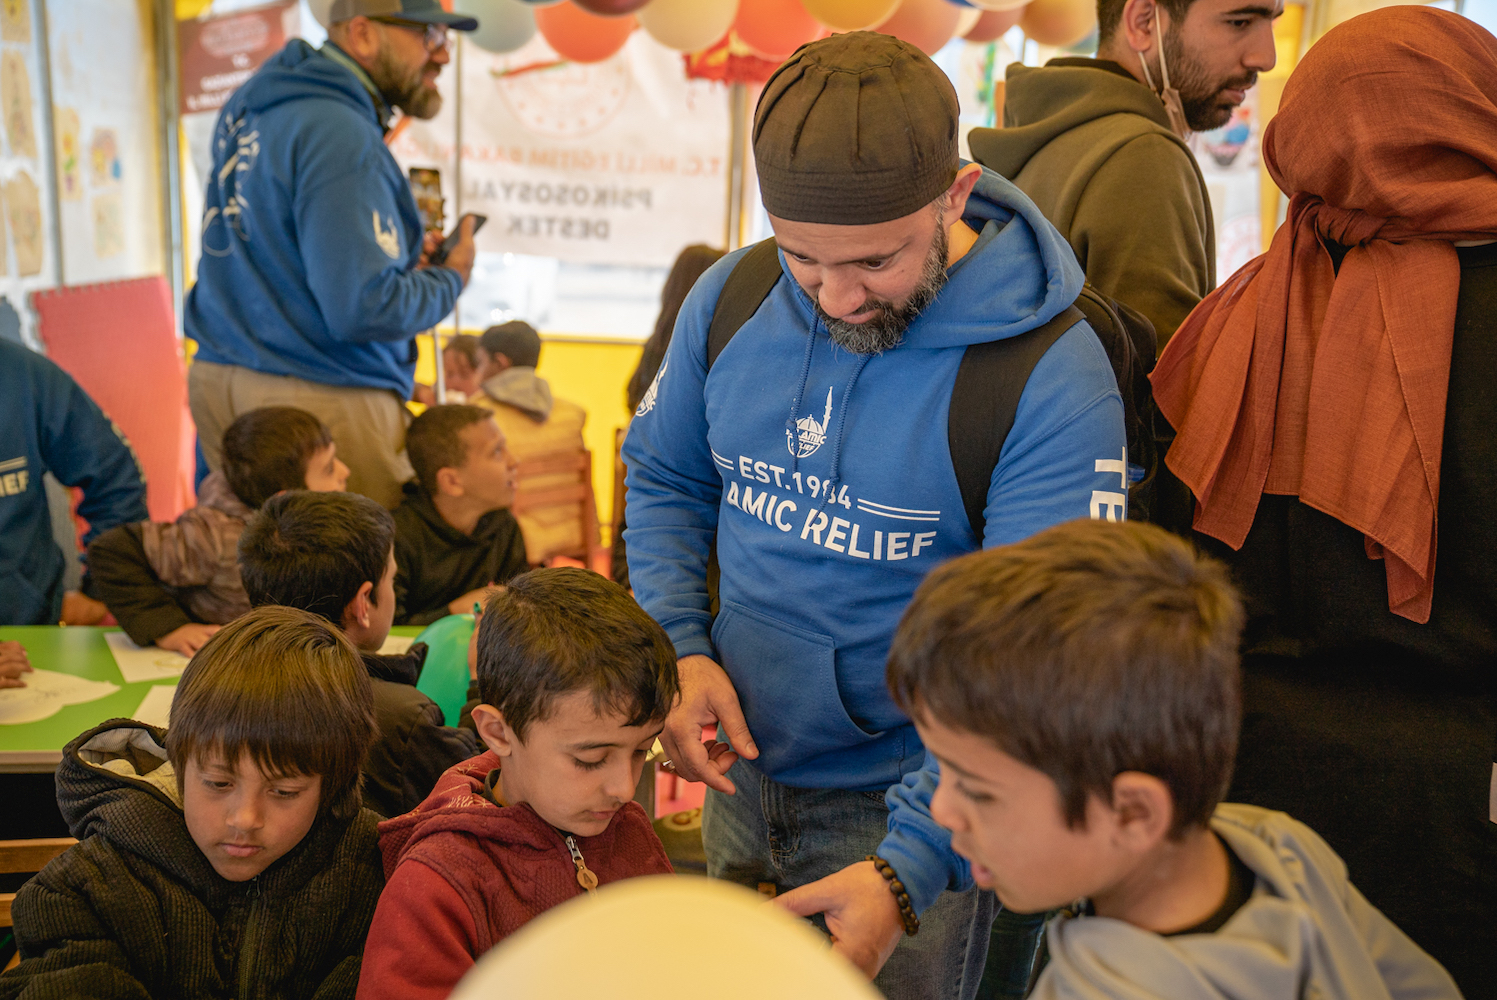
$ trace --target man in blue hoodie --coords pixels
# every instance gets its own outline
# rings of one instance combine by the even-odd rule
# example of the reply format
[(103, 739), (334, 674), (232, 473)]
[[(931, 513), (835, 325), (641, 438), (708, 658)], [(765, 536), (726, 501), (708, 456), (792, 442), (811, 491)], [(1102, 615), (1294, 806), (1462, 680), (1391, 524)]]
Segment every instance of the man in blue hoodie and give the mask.
[(471, 222), (464, 222), (461, 240), (441, 267), (427, 263), (437, 237), (425, 233), (407, 181), (383, 140), (395, 107), (417, 118), (432, 118), (442, 103), (434, 82), (447, 61), (447, 29), (474, 30), (476, 19), (443, 11), (438, 0), (333, 0), (328, 42), (319, 50), (293, 39), (232, 96), (218, 118), (206, 197), (199, 276), (186, 302), (183, 323), (199, 349), (189, 377), (190, 405), (209, 467), (218, 470), (222, 432), (238, 415), (261, 406), (292, 405), (314, 413), (328, 426), (350, 471), (348, 488), (393, 507), (412, 472), (403, 445), (416, 358), (414, 335), (447, 316), (468, 279), (474, 257)]
[[(1044, 325), (1071, 305), (1083, 282), (1073, 251), (1024, 195), (997, 174), (957, 159), (957, 96), (942, 72), (915, 47), (887, 36), (857, 31), (809, 44), (785, 63), (765, 86), (755, 115), (754, 147), (763, 199), (775, 230), (783, 276), (712, 363), (707, 358), (708, 333), (720, 293), (743, 252), (730, 255), (702, 276), (686, 301), (665, 361), (636, 413), (627, 443), (630, 578), (640, 601), (673, 637), (683, 690), (661, 738), (678, 774), (710, 785), (702, 826), (710, 874), (751, 885), (773, 884), (792, 912), (823, 915), (836, 947), (872, 976), (887, 997), (973, 996), (981, 978), (994, 906), (928, 813), (938, 769), (884, 685), (885, 660), (895, 626), (925, 572), (956, 554), (1022, 539), (1062, 520), (1125, 516), (1124, 410), (1106, 353), (1084, 321), (1061, 333), (1032, 369), (989, 483), (980, 535), (968, 521), (947, 438), (952, 386), (967, 346), (1007, 338)], [(706, 564), (714, 544), (720, 570), (718, 614), (709, 611)], [(731, 745), (700, 741), (702, 725), (717, 725)]]

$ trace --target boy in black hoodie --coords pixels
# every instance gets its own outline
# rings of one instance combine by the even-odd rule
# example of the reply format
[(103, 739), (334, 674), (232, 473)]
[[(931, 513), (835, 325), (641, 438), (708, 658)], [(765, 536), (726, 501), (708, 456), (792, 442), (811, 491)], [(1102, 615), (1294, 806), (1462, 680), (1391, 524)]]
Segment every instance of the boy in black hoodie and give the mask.
[(165, 997), (353, 998), (364, 942), (383, 882), (374, 815), (361, 808), (359, 769), (375, 730), (369, 683), (348, 640), (317, 617), (288, 608), (260, 608), (228, 625), (207, 642), (185, 670), (175, 694), (170, 731), (123, 719), (110, 720), (70, 742), (57, 773), (58, 804), (78, 842), (22, 887), (12, 908), (21, 963), (0, 978), (0, 998)]
[(397, 575), (395, 581), (396, 623), (424, 625), (451, 614), (469, 612), (475, 602), (484, 602), (496, 586), (529, 569), (523, 533), (509, 509), (514, 499), (517, 464), (508, 449), (506, 439), (489, 410), (473, 405), (435, 405), (414, 420), (407, 432), (406, 448), (418, 480), (405, 485), (405, 499), (395, 511)]
[(378, 733), (365, 764), (364, 792), (368, 807), (386, 817), (401, 815), (422, 802), (446, 769), (484, 750), (475, 731), (444, 726), (440, 706), (416, 689), (428, 648), (420, 642), (403, 655), (379, 655), (394, 616), (395, 528), (390, 513), (378, 503), (357, 494), (294, 492), (271, 498), (246, 527), (240, 541), (239, 565), (251, 605), (279, 604), (318, 614), (337, 625), (360, 653), (372, 684)]

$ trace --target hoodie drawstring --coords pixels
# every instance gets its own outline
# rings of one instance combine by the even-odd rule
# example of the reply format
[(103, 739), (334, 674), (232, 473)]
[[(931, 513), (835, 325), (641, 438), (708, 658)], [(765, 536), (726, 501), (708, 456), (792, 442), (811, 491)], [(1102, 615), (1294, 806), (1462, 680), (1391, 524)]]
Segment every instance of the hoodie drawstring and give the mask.
[(813, 321), (813, 326), (808, 336), (798, 388), (792, 402), (790, 413), (785, 425), (788, 447), (793, 459), (792, 474), (798, 471), (799, 451), (795, 434), (797, 415), (807, 387), (814, 348), (816, 330), (820, 324), (818, 320)]
[(857, 365), (848, 381), (841, 402), (841, 411), (839, 415), (837, 433), (833, 443), (830, 473), (831, 484), (817, 509), (822, 512), (836, 494), (840, 481), (840, 456), (848, 405), (852, 391), (865, 366), (873, 356), (872, 354), (861, 354)]

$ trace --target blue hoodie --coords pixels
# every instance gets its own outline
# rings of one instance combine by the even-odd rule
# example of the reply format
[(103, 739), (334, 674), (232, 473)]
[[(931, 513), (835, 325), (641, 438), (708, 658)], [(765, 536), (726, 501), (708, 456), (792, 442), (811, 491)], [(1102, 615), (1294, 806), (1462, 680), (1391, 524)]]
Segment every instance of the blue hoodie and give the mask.
[[(891, 829), (880, 851), (904, 880), (918, 913), (944, 889), (965, 887), (971, 875), (928, 812), (938, 773), (909, 719), (894, 705), (885, 683), (886, 656), (898, 620), (924, 575), (940, 562), (979, 547), (967, 521), (946, 438), (951, 389), (966, 345), (1006, 338), (1043, 324), (1075, 300), (1084, 279), (1071, 249), (1019, 189), (986, 169), (967, 205), (965, 220), (980, 239), (949, 271), (949, 282), (908, 328), (902, 345), (876, 356), (860, 356), (834, 346), (818, 322), (810, 300), (789, 273), (706, 371), (706, 335), (717, 298), (741, 251), (724, 258), (698, 281), (683, 306), (665, 361), (638, 410), (626, 442), (629, 574), (639, 601), (668, 631), (679, 655), (708, 654), (728, 672), (761, 755), (753, 764), (775, 780), (794, 786), (887, 791)], [(1080, 322), (1057, 340), (1032, 371), (990, 484), (984, 541), (989, 547), (1019, 540), (1053, 524), (1087, 516), (1123, 517), (1125, 438), (1122, 403), (1106, 353), (1090, 329)], [(721, 572), (719, 615), (711, 619), (705, 583), (707, 555), (715, 536)]]
[(146, 490), (138, 460), (120, 431), (73, 379), (53, 362), (21, 345), (0, 339), (0, 508), (0, 625), (54, 624), (59, 620), (65, 560), (55, 541), (42, 475), (50, 471), (62, 484), (83, 489), (77, 513), (90, 523), (84, 544), (111, 527), (147, 519)]
[(185, 303), (185, 331), (199, 346), (198, 359), (333, 385), (392, 389), (406, 399), (412, 391), (415, 357), (413, 335), (434, 325), (452, 310), (463, 283), (452, 268), (413, 269), (421, 253), (423, 229), (408, 182), (384, 143), (379, 112), (369, 91), (351, 70), (295, 38), (234, 93), (221, 112), (215, 132), (212, 171), (206, 191), (199, 276)]

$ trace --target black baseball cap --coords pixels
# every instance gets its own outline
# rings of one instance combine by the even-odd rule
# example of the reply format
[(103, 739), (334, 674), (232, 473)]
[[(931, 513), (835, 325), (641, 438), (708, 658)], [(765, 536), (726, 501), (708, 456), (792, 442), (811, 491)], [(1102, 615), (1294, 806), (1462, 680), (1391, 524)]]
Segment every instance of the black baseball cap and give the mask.
[(438, 0), (333, 0), (328, 17), (328, 23), (335, 23), (359, 16), (396, 18), (414, 23), (440, 24), (459, 31), (472, 31), (477, 29), (479, 23), (473, 16), (445, 11)]

